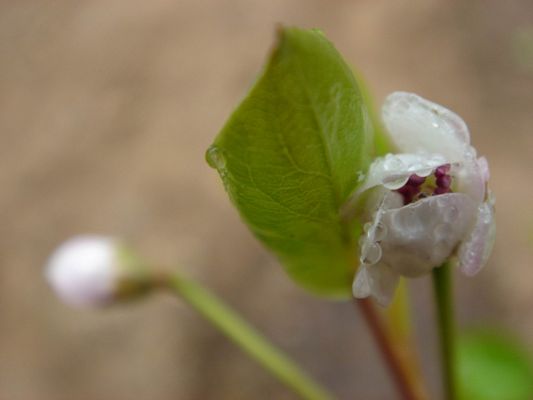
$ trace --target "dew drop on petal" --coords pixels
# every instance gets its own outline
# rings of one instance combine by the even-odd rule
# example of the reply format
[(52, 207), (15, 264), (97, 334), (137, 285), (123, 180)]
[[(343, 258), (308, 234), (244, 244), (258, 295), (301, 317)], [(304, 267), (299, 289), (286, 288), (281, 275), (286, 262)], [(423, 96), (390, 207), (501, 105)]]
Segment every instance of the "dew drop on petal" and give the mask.
[(390, 171), (395, 171), (402, 170), (406, 167), (405, 166), (402, 160), (398, 157), (391, 154), (390, 154), (386, 156), (383, 166), (385, 170)]
[(430, 175), (433, 171), (433, 169), (428, 167), (429, 168), (422, 169), (424, 168), (420, 168), (417, 172), (417, 174), (423, 177), (426, 177)]
[(363, 265), (373, 265), (377, 263), (381, 258), (382, 254), (382, 250), (380, 245), (376, 243), (365, 243), (362, 249), (360, 261)]
[(407, 182), (409, 178), (408, 176), (401, 176), (397, 177), (391, 178), (383, 182), (383, 186), (387, 189), (392, 190), (396, 190), (404, 186)]
[(387, 228), (382, 222), (378, 222), (375, 227), (374, 236), (374, 240), (376, 241), (380, 241), (384, 239), (386, 237), (387, 233)]

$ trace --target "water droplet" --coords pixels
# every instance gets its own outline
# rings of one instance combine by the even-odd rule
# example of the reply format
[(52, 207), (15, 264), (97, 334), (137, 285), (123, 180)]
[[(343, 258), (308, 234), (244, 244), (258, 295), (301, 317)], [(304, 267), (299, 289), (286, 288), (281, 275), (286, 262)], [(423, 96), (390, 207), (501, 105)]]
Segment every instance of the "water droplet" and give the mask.
[(376, 243), (366, 243), (363, 247), (361, 254), (360, 262), (365, 265), (373, 265), (377, 263), (381, 258), (382, 254), (382, 250), (380, 245)]
[(477, 157), (477, 153), (476, 149), (471, 146), (468, 146), (468, 147), (465, 151), (464, 157), (467, 158), (474, 159)]
[(388, 171), (396, 171), (404, 169), (404, 164), (402, 160), (400, 158), (390, 154), (386, 156), (385, 161), (383, 165), (384, 169)]
[(364, 232), (368, 232), (372, 225), (372, 223), (368, 222), (364, 224), (363, 229)]
[(213, 168), (220, 170), (224, 169), (225, 165), (226, 165), (226, 161), (222, 153), (222, 150), (217, 147), (213, 145), (208, 148), (208, 149), (206, 153), (206, 159), (209, 165)]
[(426, 168), (422, 168), (418, 169), (417, 174), (422, 177), (426, 177), (430, 175), (433, 171), (433, 169), (432, 167), (428, 167)]
[(375, 226), (374, 231), (374, 239), (375, 241), (379, 241), (383, 240), (386, 236), (388, 232), (387, 228), (382, 222), (378, 222)]
[(388, 189), (391, 190), (396, 190), (404, 186), (407, 182), (409, 178), (408, 176), (397, 176), (395, 177), (391, 177), (383, 181), (383, 186)]

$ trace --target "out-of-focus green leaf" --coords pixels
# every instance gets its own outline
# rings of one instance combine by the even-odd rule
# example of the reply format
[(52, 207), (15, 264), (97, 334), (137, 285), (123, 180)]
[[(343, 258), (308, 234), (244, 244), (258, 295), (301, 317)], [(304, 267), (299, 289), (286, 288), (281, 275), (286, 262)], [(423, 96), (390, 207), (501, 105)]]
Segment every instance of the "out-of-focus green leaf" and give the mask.
[(525, 349), (515, 341), (505, 336), (499, 334), (483, 332), (465, 334), (459, 339), (458, 354), (458, 367), (460, 391), (462, 400), (528, 400), (533, 399), (533, 364)]
[(355, 69), (354, 74), (358, 83), (362, 96), (367, 107), (373, 129), (374, 145), (374, 149), (373, 156), (382, 156), (392, 151), (392, 145), (389, 137), (381, 120), (381, 116), (379, 112), (376, 108), (374, 100), (361, 74)]
[(294, 280), (318, 294), (341, 297), (349, 295), (357, 258), (355, 237), (361, 228), (357, 222), (347, 222), (340, 217), (339, 210), (358, 183), (358, 173), (366, 171), (369, 164), (373, 143), (370, 120), (360, 92), (351, 70), (325, 36), (318, 30), (280, 29), (278, 42), (262, 76), (231, 117), (206, 154), (208, 162), (217, 169), (234, 204), (249, 227), (258, 238), (277, 255), (283, 265)]

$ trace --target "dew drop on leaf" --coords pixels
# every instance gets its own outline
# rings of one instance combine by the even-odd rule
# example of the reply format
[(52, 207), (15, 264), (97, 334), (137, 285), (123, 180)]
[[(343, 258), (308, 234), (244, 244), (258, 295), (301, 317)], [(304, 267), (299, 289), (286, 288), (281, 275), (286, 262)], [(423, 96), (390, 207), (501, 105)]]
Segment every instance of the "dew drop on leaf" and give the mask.
[(222, 152), (217, 146), (213, 145), (208, 148), (208, 149), (206, 153), (206, 159), (209, 165), (213, 168), (219, 170), (223, 170), (226, 164), (226, 161)]

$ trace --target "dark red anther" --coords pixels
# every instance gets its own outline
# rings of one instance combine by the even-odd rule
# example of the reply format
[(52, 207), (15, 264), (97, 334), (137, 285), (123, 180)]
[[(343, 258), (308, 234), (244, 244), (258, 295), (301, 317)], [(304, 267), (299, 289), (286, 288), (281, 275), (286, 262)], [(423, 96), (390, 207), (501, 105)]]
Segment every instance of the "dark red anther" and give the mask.
[(420, 190), (419, 187), (414, 186), (406, 184), (407, 185), (405, 185), (396, 191), (401, 194), (403, 198), (404, 202), (404, 204), (408, 204), (412, 202), (413, 198), (418, 194)]
[(420, 186), (425, 182), (426, 178), (424, 177), (419, 176), (415, 174), (414, 174), (409, 177), (409, 179), (406, 185), (415, 186)]
[(451, 179), (452, 179), (450, 175), (441, 175), (443, 176), (438, 176), (436, 179), (436, 183), (438, 187), (445, 188), (449, 188), (451, 183)]
[(444, 194), (452, 192), (451, 191), (449, 187), (438, 187), (434, 190), (433, 195), (439, 195)]
[(451, 166), (450, 164), (446, 164), (439, 166), (435, 171), (435, 177), (439, 178), (441, 176), (447, 175), (450, 170)]

